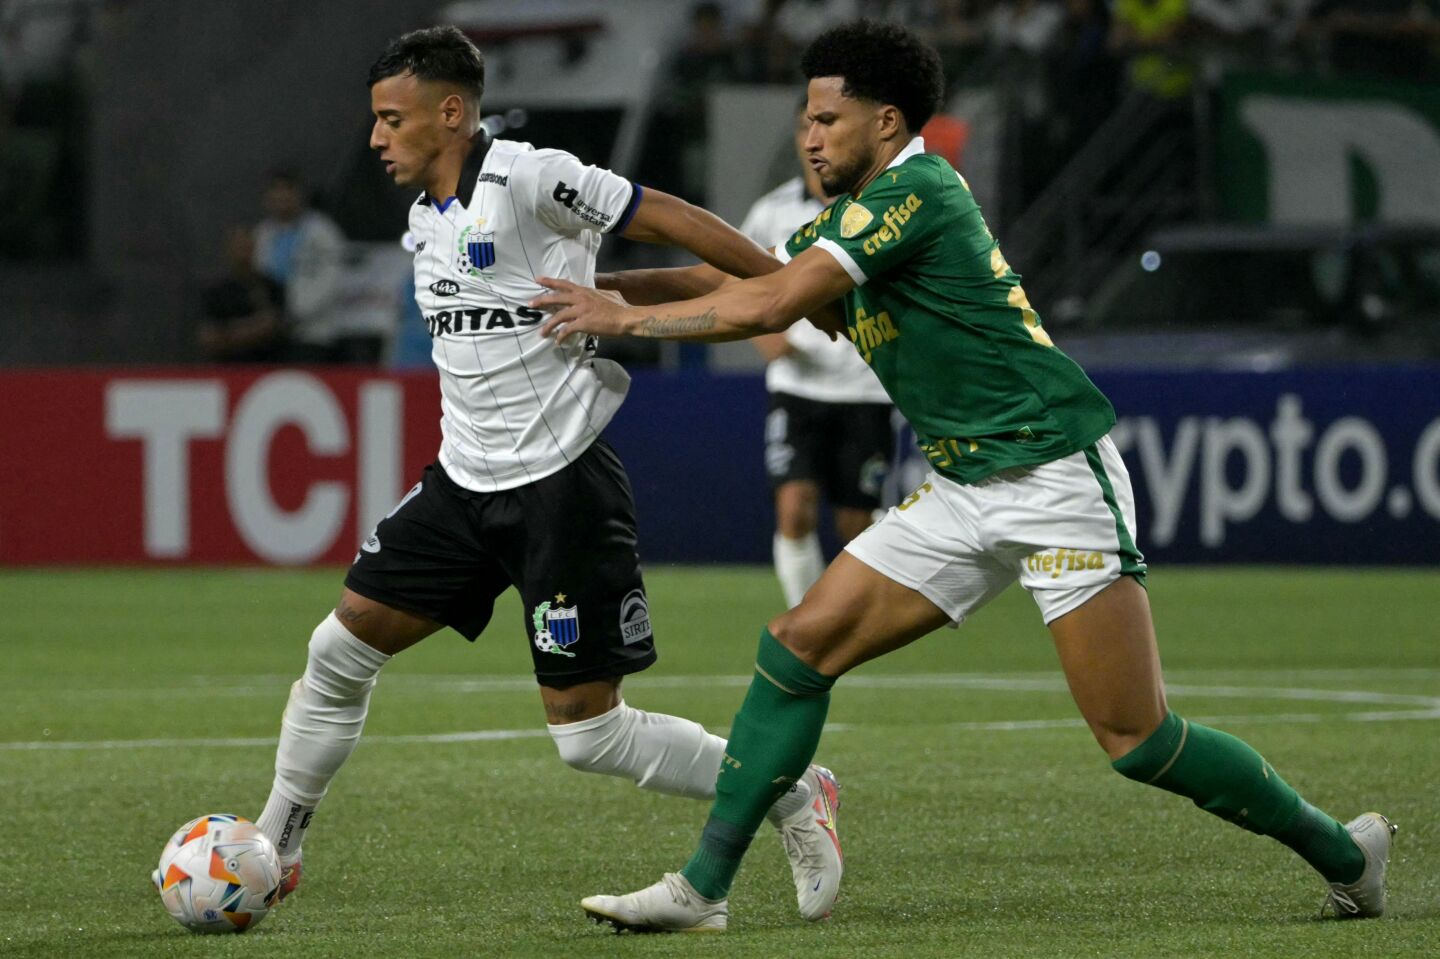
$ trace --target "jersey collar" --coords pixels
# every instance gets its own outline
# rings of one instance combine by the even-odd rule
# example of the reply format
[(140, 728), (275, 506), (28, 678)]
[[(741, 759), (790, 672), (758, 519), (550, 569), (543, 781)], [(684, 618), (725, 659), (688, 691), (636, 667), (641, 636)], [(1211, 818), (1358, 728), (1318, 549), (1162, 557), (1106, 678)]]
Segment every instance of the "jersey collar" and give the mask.
[(469, 208), (479, 176), (492, 141), (486, 132), (482, 129), (471, 139), (472, 147), (462, 167), (459, 177), (456, 194), (441, 201), (435, 200), (428, 192), (424, 192), (416, 202), (417, 206), (432, 205), (443, 214), (452, 201), (458, 199), (462, 206)]
[(925, 146), (923, 138), (918, 135), (913, 137), (894, 159), (887, 165), (886, 169), (891, 169), (900, 165), (909, 159), (925, 152)]

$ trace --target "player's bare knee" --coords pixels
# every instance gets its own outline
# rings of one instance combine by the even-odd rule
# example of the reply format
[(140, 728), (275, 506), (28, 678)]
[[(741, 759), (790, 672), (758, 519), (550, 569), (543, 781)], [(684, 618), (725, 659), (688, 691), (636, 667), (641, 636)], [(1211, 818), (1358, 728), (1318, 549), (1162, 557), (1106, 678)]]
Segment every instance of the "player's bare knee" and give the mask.
[(768, 626), (771, 635), (800, 660), (813, 668), (818, 668), (840, 639), (841, 634), (832, 612), (807, 599), (798, 606), (772, 619)]
[(1091, 721), (1089, 725), (1097, 742), (1111, 760), (1116, 760), (1128, 754), (1148, 739), (1158, 726), (1160, 721), (1128, 721), (1117, 719), (1110, 719), (1101, 721)]

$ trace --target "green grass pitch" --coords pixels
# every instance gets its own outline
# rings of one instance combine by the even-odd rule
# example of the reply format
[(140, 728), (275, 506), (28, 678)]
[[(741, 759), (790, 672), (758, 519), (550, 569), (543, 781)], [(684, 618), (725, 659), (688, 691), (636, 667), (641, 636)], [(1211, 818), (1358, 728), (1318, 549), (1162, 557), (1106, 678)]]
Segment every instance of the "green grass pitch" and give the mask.
[[(839, 682), (820, 756), (841, 777), (847, 877), (833, 918), (811, 927), (797, 918), (782, 849), (766, 827), (731, 893), (731, 931), (723, 937), (618, 937), (584, 921), (579, 897), (640, 887), (686, 861), (706, 807), (566, 769), (547, 738), (514, 596), (503, 601), (488, 635), (473, 647), (447, 631), (400, 656), (381, 674), (363, 744), (337, 779), (308, 839), (305, 884), (252, 934), (219, 938), (190, 936), (166, 915), (148, 878), (167, 836), (187, 818), (221, 810), (256, 817), (268, 791), (278, 719), (312, 627), (339, 595), (338, 571), (8, 571), (0, 580), (0, 956), (159, 957), (743, 956), (924, 957), (1434, 957), (1440, 953), (1440, 575), (1433, 571), (1170, 570), (1153, 573), (1151, 591), (1174, 708), (1248, 738), (1308, 799), (1343, 818), (1374, 807), (1399, 822), (1387, 919), (1348, 924), (1315, 922), (1323, 884), (1288, 850), (1116, 776), (1076, 717), (1034, 606), (1015, 588), (959, 631), (944, 630)], [(633, 706), (687, 715), (723, 733), (743, 695), (759, 627), (780, 603), (768, 569), (658, 568), (648, 574), (661, 663), (625, 684)]]

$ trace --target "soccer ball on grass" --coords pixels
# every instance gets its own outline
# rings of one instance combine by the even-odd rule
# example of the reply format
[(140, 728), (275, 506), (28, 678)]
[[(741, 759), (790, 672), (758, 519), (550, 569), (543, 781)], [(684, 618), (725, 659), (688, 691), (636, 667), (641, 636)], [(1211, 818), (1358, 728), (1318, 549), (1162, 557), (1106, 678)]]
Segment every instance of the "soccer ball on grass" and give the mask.
[(249, 820), (230, 814), (209, 814), (193, 820), (180, 827), (165, 846), (153, 879), (168, 912), (190, 931), (205, 933), (242, 932), (257, 925), (276, 901), (281, 881), (280, 857), (272, 842)]

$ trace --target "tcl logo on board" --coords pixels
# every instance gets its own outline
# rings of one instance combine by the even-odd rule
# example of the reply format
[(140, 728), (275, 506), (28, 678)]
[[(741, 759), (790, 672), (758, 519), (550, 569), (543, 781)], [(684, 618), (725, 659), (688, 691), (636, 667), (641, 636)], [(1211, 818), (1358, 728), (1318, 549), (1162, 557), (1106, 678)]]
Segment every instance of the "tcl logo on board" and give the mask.
[[(105, 386), (105, 434), (112, 440), (140, 442), (143, 450), (143, 550), (150, 559), (184, 559), (193, 556), (191, 450), (197, 441), (223, 440), (223, 479), (225, 500), (234, 529), (256, 557), (272, 563), (300, 564), (316, 560), (335, 548), (352, 515), (357, 530), (366, 531), (393, 506), (403, 489), (403, 390), (397, 382), (379, 379), (358, 384), (353, 423), (328, 383), (310, 374), (288, 371), (265, 375), (232, 397), (232, 386), (222, 379), (117, 379)], [(278, 434), (287, 428), (297, 428), (310, 458), (354, 457), (354, 474), (349, 479), (303, 479), (299, 505), (282, 505), (271, 485), (271, 456)]]

